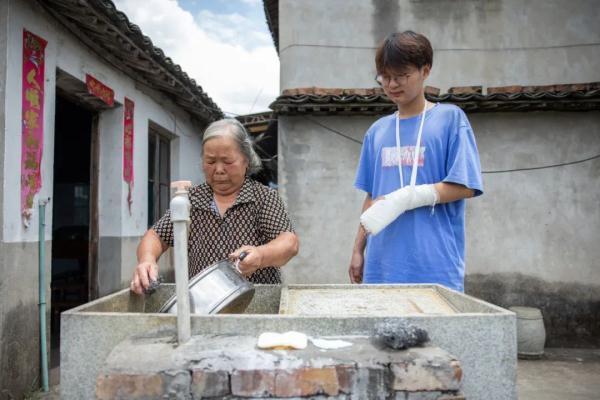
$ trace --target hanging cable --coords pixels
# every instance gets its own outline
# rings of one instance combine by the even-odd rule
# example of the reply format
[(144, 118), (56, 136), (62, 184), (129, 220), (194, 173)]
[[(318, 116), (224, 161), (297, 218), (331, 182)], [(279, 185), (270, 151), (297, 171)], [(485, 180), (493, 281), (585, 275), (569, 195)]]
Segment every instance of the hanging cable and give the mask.
[[(600, 154), (596, 154), (587, 158), (579, 160), (574, 161), (555, 164), (541, 166), (520, 168), (509, 169), (501, 170), (486, 170), (482, 171), (482, 174), (492, 174), (507, 173), (525, 171), (537, 170), (553, 168), (572, 165), (583, 163), (589, 161), (600, 158)], [(362, 145), (363, 142), (341, 132), (327, 126), (317, 121), (305, 116), (302, 117), (307, 120), (327, 130), (351, 141)]]
[(600, 154), (598, 154), (593, 156), (580, 160), (569, 162), (562, 163), (543, 166), (523, 168), (516, 168), (514, 169), (500, 170), (482, 171), (482, 173), (487, 174), (506, 173), (522, 171), (538, 170), (558, 167), (572, 165), (581, 163), (589, 161), (600, 158)]
[(312, 119), (305, 116), (302, 116), (306, 119), (314, 124), (315, 124), (329, 131), (345, 138), (349, 140), (362, 145), (364, 143), (363, 142), (343, 133), (338, 131), (323, 124), (317, 121)]

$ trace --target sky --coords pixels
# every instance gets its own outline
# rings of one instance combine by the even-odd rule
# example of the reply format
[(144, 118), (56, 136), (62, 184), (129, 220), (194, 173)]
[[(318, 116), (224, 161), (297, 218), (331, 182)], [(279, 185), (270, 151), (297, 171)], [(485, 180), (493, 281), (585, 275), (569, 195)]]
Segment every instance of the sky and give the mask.
[(160, 48), (192, 78), (196, 81), (221, 109), (228, 115), (240, 115), (270, 110), (268, 106), (279, 94), (279, 60), (268, 29), (261, 0), (112, 0), (117, 8), (126, 14), (131, 22), (139, 26), (144, 34), (152, 39), (153, 44)]

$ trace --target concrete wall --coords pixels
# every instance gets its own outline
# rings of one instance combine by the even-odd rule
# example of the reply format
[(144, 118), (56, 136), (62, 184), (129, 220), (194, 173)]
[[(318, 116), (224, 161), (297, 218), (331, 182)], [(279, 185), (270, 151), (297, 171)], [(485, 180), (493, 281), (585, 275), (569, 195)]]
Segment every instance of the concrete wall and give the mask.
[[(21, 398), (24, 393), (35, 391), (40, 385), (39, 365), (39, 342), (38, 274), (38, 243), (30, 242), (20, 243), (0, 243), (0, 271), (2, 275), (0, 282), (0, 400)], [(50, 259), (47, 257), (45, 266), (46, 276), (46, 282), (50, 283)], [(50, 306), (47, 306), (47, 326), (49, 331)], [(51, 243), (46, 241), (46, 254), (50, 254)], [(50, 297), (50, 287), (48, 284), (46, 294), (49, 303)]]
[(469, 0), (435, 0), (419, 1), (397, 0), (303, 0), (279, 0), (280, 81), (282, 89), (312, 86), (349, 88), (354, 87), (373, 87), (375, 74), (374, 61), (375, 48), (390, 32), (410, 29), (423, 33), (430, 39), (434, 48), (434, 64), (429, 84), (445, 90), (451, 86), (478, 85), (497, 86), (519, 84), (534, 85), (598, 80), (597, 61), (600, 56), (600, 30), (597, 22), (600, 18), (600, 9), (596, 0), (532, 0), (528, 1), (512, 0), (475, 1)]
[(358, 224), (364, 194), (352, 188), (360, 151), (361, 145), (339, 136), (311, 122), (313, 120), (341, 131), (360, 141), (374, 118), (364, 117), (293, 117), (279, 116), (279, 189), (300, 240), (300, 253), (282, 269), (285, 283), (348, 283), (347, 268)]
[[(427, 34), (435, 50), (433, 72), (427, 84), (443, 88), (473, 84), (487, 86), (518, 84), (527, 85), (600, 81), (597, 65), (600, 61), (600, 9), (594, 1), (424, 1), (304, 1), (280, 0), (279, 20), (280, 34), (281, 87), (374, 87), (374, 47), (385, 35), (396, 30), (413, 29)], [(534, 171), (484, 175), (485, 196), (467, 202), (467, 292), (503, 306), (526, 305), (541, 307), (545, 317), (549, 345), (600, 345), (600, 271), (598, 242), (600, 238), (600, 159), (580, 164)], [(313, 123), (310, 118), (360, 141), (375, 117), (301, 117), (279, 116), (280, 189), (302, 240), (300, 253), (284, 270), (284, 280), (295, 283), (348, 282), (347, 270), (364, 194), (352, 188), (361, 146)], [(470, 115), (479, 148), (483, 171), (550, 165), (587, 158), (600, 153), (600, 112), (540, 113), (491, 113)]]
[[(0, 248), (0, 365), (0, 398), (19, 398), (38, 383), (37, 298), (38, 199), (52, 196), (53, 186), (55, 99), (56, 91), (56, 70), (61, 69), (84, 83), (86, 72), (92, 75), (114, 90), (117, 108), (99, 113), (100, 159), (99, 200), (99, 288), (101, 294), (107, 294), (127, 285), (135, 264), (135, 248), (147, 225), (147, 180), (148, 126), (150, 121), (170, 134), (172, 139), (171, 176), (172, 180), (187, 179), (199, 184), (203, 179), (200, 164), (201, 136), (203, 127), (178, 108), (165, 96), (146, 87), (140, 86), (120, 71), (102, 61), (98, 55), (86, 47), (51, 17), (41, 10), (37, 2), (30, 0), (1, 0), (0, 5), (0, 185), (0, 220), (2, 224)], [(29, 229), (23, 226), (20, 216), (21, 99), (22, 33), (24, 27), (48, 41), (45, 56), (44, 144), (41, 168), (42, 186), (34, 201), (35, 208)], [(127, 186), (122, 178), (122, 160), (123, 104), (125, 96), (135, 101), (134, 177), (133, 202), (130, 215), (127, 205)], [(46, 221), (48, 289), (50, 284), (50, 270), (52, 223), (52, 200), (46, 210)]]
[[(4, 149), (5, 119), (6, 76), (7, 56), (7, 46), (8, 24), (8, 4), (5, 0), (0, 3), (0, 149)], [(4, 164), (0, 161), (0, 181), (3, 181), (4, 173)], [(4, 217), (2, 212), (0, 212), (0, 226), (3, 226)], [(3, 200), (1, 195), (0, 198), (0, 210), (3, 206)], [(3, 238), (3, 233), (0, 229), (0, 243)]]
[[(469, 201), (467, 209), (467, 267), (466, 292), (503, 306), (526, 305), (540, 308), (544, 314), (546, 326), (549, 335), (547, 344), (551, 346), (600, 346), (600, 246), (600, 158), (574, 165), (538, 170), (484, 175), (485, 195), (479, 199)], [(541, 112), (537, 113), (479, 114), (470, 116), (477, 138), (483, 169), (488, 171), (558, 164), (587, 158), (600, 153), (600, 112), (572, 113)]]

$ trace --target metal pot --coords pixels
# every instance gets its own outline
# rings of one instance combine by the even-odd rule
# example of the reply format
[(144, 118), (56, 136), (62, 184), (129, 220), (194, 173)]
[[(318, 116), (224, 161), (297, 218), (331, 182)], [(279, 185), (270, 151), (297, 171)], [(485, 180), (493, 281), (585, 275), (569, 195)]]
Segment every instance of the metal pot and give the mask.
[[(207, 268), (190, 280), (189, 285), (190, 312), (197, 314), (236, 313), (241, 313), (246, 309), (253, 297), (255, 290), (251, 282), (245, 279), (237, 268), (238, 260), (235, 264), (227, 260), (223, 260), (214, 264)], [(173, 295), (161, 308), (159, 312), (164, 313), (177, 314), (176, 295)], [(239, 259), (243, 259), (242, 255)]]

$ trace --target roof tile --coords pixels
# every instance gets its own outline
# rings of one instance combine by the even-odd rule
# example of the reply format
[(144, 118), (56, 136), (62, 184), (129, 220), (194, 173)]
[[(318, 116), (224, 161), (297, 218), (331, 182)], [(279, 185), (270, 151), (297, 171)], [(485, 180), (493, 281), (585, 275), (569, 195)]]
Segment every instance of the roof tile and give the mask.
[[(436, 102), (445, 102), (455, 104), (467, 112), (536, 111), (577, 111), (600, 110), (600, 82), (582, 83), (530, 86), (512, 85), (488, 88), (484, 96), (482, 86), (454, 87), (445, 94), (441, 94), (438, 88), (426, 87), (425, 92), (428, 100)], [(269, 106), (278, 114), (354, 115), (379, 115), (394, 111), (396, 106), (386, 97), (381, 88), (310, 88), (286, 89), (281, 96)]]
[(459, 86), (457, 87), (453, 87), (449, 88), (448, 93), (455, 94), (481, 94), (482, 92), (482, 86)]

